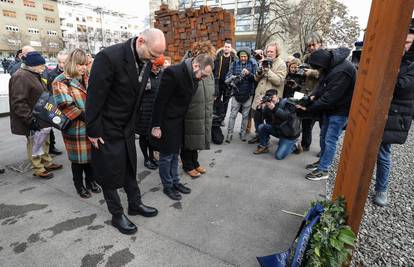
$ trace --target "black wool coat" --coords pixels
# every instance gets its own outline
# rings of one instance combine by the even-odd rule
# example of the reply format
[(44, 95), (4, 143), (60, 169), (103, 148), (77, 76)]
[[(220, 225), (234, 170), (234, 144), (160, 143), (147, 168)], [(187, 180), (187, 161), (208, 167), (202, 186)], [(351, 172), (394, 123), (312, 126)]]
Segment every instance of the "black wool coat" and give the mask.
[(138, 110), (136, 125), (136, 133), (140, 135), (140, 136), (145, 135), (150, 135), (151, 129), (151, 122), (154, 102), (157, 95), (160, 82), (161, 72), (157, 75), (152, 72), (150, 74), (150, 78), (148, 81), (143, 94), (141, 104)]
[(174, 154), (178, 154), (183, 143), (184, 133), (184, 118), (187, 112), (193, 96), (197, 90), (191, 74), (186, 65), (186, 61), (184, 61), (177, 65), (171, 66), (165, 69), (162, 75), (158, 94), (155, 101), (154, 105), (152, 121), (152, 127), (160, 127), (162, 132), (161, 139), (152, 138), (152, 140), (162, 153)]
[(92, 147), (92, 166), (95, 172), (95, 179), (104, 187), (111, 189), (119, 188), (124, 186), (125, 176), (132, 172), (135, 176), (137, 167), (137, 160), (135, 142), (135, 131), (136, 111), (139, 107), (142, 95), (149, 76), (150, 64), (145, 65), (140, 76), (136, 59), (133, 49), (136, 39), (132, 38), (124, 43), (114, 45), (104, 49), (96, 55), (91, 71), (88, 88), (88, 92), (86, 104), (86, 113), (87, 133), (88, 137), (102, 137), (105, 143), (100, 145), (99, 150)]

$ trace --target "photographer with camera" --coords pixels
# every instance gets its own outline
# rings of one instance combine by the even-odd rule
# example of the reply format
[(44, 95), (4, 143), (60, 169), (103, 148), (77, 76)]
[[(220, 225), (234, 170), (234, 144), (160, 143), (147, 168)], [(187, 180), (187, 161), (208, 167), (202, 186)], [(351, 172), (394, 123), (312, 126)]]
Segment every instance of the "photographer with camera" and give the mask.
[(347, 58), (350, 53), (350, 49), (346, 48), (331, 49), (333, 50), (324, 49), (320, 49), (311, 54), (309, 59), (309, 63), (314, 69), (318, 69), (321, 74), (319, 85), (311, 96), (312, 104), (308, 107), (297, 105), (298, 108), (313, 113), (318, 112), (322, 114), (323, 120), (320, 139), (321, 151), (320, 161), (307, 165), (306, 169), (313, 171), (306, 175), (306, 178), (310, 180), (317, 180), (328, 179), (328, 171), (334, 158), (339, 137), (347, 123), (356, 77), (356, 70), (354, 66)]
[(245, 135), (248, 117), (252, 101), (252, 96), (254, 93), (254, 74), (256, 71), (257, 66), (254, 61), (250, 57), (250, 49), (242, 49), (238, 51), (237, 55), (239, 59), (232, 63), (232, 64), (226, 78), (226, 82), (230, 87), (232, 91), (231, 108), (231, 112), (228, 125), (228, 133), (225, 141), (229, 144), (232, 140), (233, 133), (236, 117), (241, 107), (242, 109), (242, 120), (240, 134), (239, 133), (241, 141), (246, 141)]
[[(304, 151), (308, 151), (312, 142), (312, 130), (316, 121), (319, 120), (320, 127), (322, 127), (322, 121), (317, 114), (313, 114), (315, 115), (302, 119), (302, 139), (301, 144), (304, 150)], [(304, 69), (305, 79), (304, 85), (301, 92), (306, 95), (310, 95), (316, 88), (318, 84), (320, 74), (318, 70), (313, 68), (308, 65), (309, 67)], [(309, 59), (312, 54), (319, 49), (323, 48), (323, 40), (320, 34), (316, 32), (312, 32), (308, 37), (306, 42), (307, 52), (308, 52), (304, 57), (304, 63), (309, 65)]]
[(221, 124), (224, 126), (223, 122), (227, 113), (228, 105), (231, 95), (227, 86), (225, 83), (226, 76), (229, 70), (232, 63), (237, 59), (236, 52), (233, 48), (230, 40), (225, 40), (224, 47), (217, 50), (216, 57), (214, 63), (215, 92), (215, 96), (216, 98), (215, 103), (216, 107), (220, 107), (219, 109), (220, 114), (215, 114), (222, 117)]
[(275, 154), (275, 158), (280, 161), (290, 154), (293, 153), (299, 154), (302, 150), (301, 146), (296, 141), (300, 134), (301, 130), (301, 123), (296, 113), (296, 108), (295, 103), (290, 102), (287, 98), (281, 99), (283, 98), (278, 97), (278, 92), (274, 89), (266, 90), (266, 94), (262, 98), (260, 104), (260, 109), (263, 110), (263, 116), (266, 122), (259, 125), (258, 130), (260, 143), (257, 148), (253, 153), (256, 154), (261, 154), (269, 152), (269, 144), (270, 134), (278, 138), (279, 138), (279, 144)]
[(255, 93), (254, 99), (252, 104), (254, 123), (255, 123), (256, 133), (255, 137), (254, 137), (248, 141), (252, 144), (258, 142), (259, 138), (257, 128), (263, 121), (261, 113), (257, 112), (257, 108), (260, 103), (262, 98), (267, 90), (272, 89), (277, 89), (279, 98), (283, 96), (284, 85), (284, 81), (287, 74), (287, 68), (285, 63), (279, 56), (281, 53), (281, 48), (279, 44), (275, 42), (272, 42), (267, 45), (265, 50), (266, 58), (262, 60), (260, 66), (255, 74), (255, 79), (258, 83)]
[(306, 64), (301, 64), (300, 60), (296, 58), (294, 58), (289, 61), (287, 65), (288, 69), (288, 73), (285, 80), (285, 84), (284, 89), (283, 98), (289, 98), (293, 97), (295, 92), (300, 92), (302, 89), (305, 79), (305, 69), (309, 66)]

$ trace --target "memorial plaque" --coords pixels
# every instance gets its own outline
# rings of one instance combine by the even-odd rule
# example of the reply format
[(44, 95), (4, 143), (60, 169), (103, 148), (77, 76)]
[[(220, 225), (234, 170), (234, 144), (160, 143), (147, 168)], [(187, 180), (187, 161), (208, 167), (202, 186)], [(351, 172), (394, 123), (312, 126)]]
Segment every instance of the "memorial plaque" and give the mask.
[(395, 85), (399, 67), (403, 53), (403, 49), (414, 6), (414, 0), (373, 0), (358, 73), (349, 119), (344, 141), (333, 197), (335, 199), (339, 196), (344, 196), (347, 204), (348, 223), (357, 234), (359, 228), (364, 209), (375, 164), (384, 129), (387, 116)]

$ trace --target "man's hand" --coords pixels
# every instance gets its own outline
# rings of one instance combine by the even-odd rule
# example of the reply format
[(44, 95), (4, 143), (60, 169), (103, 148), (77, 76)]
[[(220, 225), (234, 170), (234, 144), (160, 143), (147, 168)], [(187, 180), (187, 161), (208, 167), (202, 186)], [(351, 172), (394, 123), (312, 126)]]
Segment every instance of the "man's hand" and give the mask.
[(298, 109), (302, 109), (300, 110), (306, 111), (307, 109), (307, 108), (300, 105), (296, 105), (294, 106)]
[(248, 69), (244, 68), (241, 73), (244, 77), (245, 76), (249, 74), (250, 73)]
[(92, 144), (94, 148), (95, 147), (97, 149), (99, 149), (99, 143), (104, 144), (104, 140), (100, 137), (95, 138), (89, 137), (88, 138)]
[(273, 110), (275, 108), (275, 104), (272, 102), (267, 102), (265, 103), (268, 109), (269, 108), (271, 110)]
[(160, 139), (162, 135), (161, 128), (159, 127), (153, 127), (151, 131), (151, 135), (154, 137), (158, 139)]

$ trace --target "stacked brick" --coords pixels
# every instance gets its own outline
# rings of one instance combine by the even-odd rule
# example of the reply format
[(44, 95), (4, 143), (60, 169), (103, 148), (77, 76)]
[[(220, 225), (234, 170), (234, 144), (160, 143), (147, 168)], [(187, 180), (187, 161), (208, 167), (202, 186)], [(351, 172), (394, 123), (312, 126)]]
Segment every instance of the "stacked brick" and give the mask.
[(183, 56), (191, 47), (194, 42), (199, 41), (204, 41), (208, 40), (217, 48), (223, 47), (225, 40), (229, 39), (234, 42), (235, 38), (235, 20), (233, 14), (219, 7), (202, 6), (198, 9), (189, 8), (182, 11), (170, 10), (167, 5), (161, 5), (160, 10), (155, 12), (155, 27), (163, 31), (166, 37), (167, 44), (166, 55), (172, 58), (173, 63), (179, 62)]

